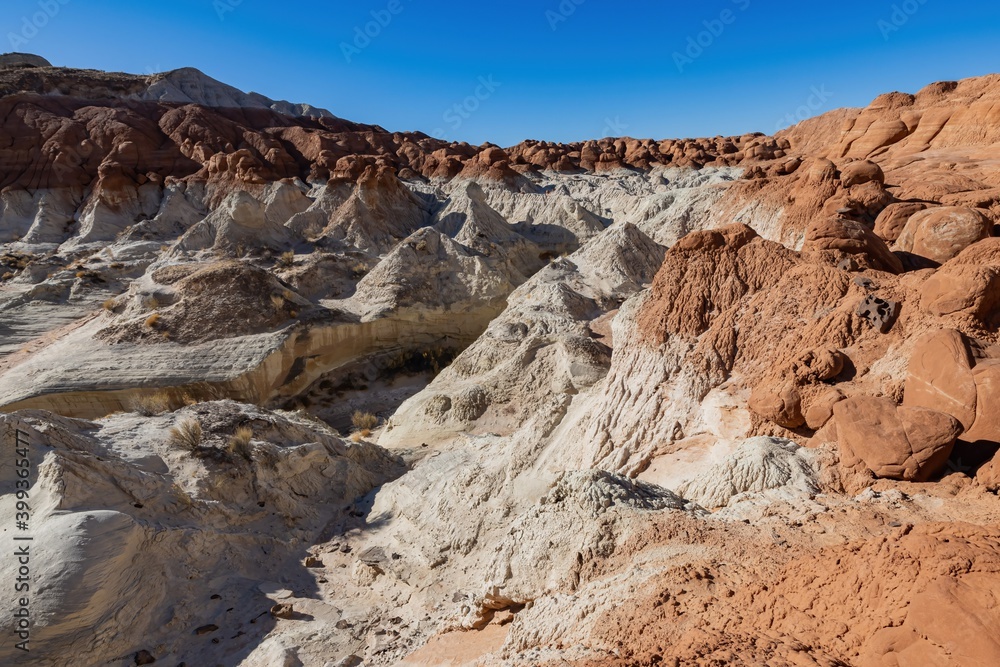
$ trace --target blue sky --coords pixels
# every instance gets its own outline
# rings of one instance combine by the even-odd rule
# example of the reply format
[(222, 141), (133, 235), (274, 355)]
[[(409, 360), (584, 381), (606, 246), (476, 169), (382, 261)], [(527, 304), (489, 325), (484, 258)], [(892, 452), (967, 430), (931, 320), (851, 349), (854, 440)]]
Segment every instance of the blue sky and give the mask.
[(5, 50), (34, 52), (60, 65), (142, 73), (191, 66), (229, 84), (273, 97), (325, 107), (342, 117), (398, 130), (418, 130), (476, 144), (488, 141), (508, 146), (526, 138), (571, 141), (613, 135), (661, 138), (771, 132), (797, 118), (845, 106), (863, 106), (879, 93), (895, 90), (915, 92), (929, 82), (1000, 72), (1000, 3), (953, 0), (850, 0), (792, 3), (761, 0), (712, 0), (697, 2), (563, 0), (445, 3), (422, 0), (359, 0), (351, 2), (270, 2), (262, 0), (172, 0), (158, 3), (111, 0), (4, 0), (0, 15)]

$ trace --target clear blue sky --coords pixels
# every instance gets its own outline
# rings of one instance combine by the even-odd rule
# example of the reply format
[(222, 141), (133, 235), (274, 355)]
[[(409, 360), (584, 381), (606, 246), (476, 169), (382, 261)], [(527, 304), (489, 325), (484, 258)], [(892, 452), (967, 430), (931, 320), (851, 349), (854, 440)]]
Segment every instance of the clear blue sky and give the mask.
[[(663, 138), (773, 131), (792, 116), (866, 104), (877, 94), (894, 90), (913, 92), (933, 81), (1000, 72), (1000, 3), (993, 1), (933, 0), (840, 0), (836, 2), (783, 2), (760, 0), (713, 0), (694, 2), (576, 0), (506, 0), (502, 2), (433, 2), (426, 0), (355, 0), (351, 2), (278, 2), (259, 0), (172, 0), (161, 2), (106, 0), (4, 0), (0, 9), (4, 51), (11, 51), (11, 34), (31, 37), (15, 50), (37, 53), (60, 65), (144, 73), (192, 65), (229, 84), (276, 98), (315, 104), (351, 120), (379, 124), (391, 130), (419, 130), (477, 144), (488, 140), (506, 146), (527, 138), (569, 141), (612, 135)], [(372, 11), (387, 25), (369, 24), (370, 44), (356, 37), (373, 19)], [(34, 34), (25, 19), (43, 24)]]

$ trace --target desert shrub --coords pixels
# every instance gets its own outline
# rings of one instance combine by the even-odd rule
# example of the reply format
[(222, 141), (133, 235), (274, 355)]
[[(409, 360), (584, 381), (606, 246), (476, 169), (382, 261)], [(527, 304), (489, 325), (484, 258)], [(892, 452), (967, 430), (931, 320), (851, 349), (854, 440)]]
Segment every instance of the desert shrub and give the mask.
[(170, 429), (169, 436), (170, 443), (180, 448), (190, 452), (196, 451), (200, 446), (202, 441), (203, 433), (200, 422), (192, 417), (184, 420), (177, 425)]
[(355, 431), (366, 438), (378, 424), (378, 419), (374, 414), (360, 411), (355, 411), (352, 415), (351, 421)]
[(107, 311), (114, 312), (117, 302), (115, 298), (111, 298), (106, 300), (102, 304), (102, 308)]
[(270, 297), (273, 306), (278, 310), (282, 310), (284, 307), (286, 302), (284, 297), (279, 294), (271, 294)]
[(277, 261), (277, 266), (284, 268), (288, 268), (294, 266), (295, 256), (295, 252), (292, 250), (290, 250), (282, 253)]
[(253, 437), (253, 430), (249, 427), (244, 426), (237, 429), (228, 441), (227, 450), (232, 455), (241, 457), (249, 461), (252, 458), (250, 444)]
[(92, 270), (83, 269), (75, 272), (75, 277), (81, 280), (91, 280), (100, 282), (104, 282), (99, 272)]
[(143, 416), (156, 416), (172, 410), (172, 403), (170, 399), (170, 395), (165, 391), (158, 391), (154, 393), (138, 395), (129, 401), (129, 406), (130, 410)]
[(151, 329), (155, 327), (159, 321), (161, 317), (159, 313), (152, 313), (145, 321), (144, 326)]
[(208, 383), (202, 382), (190, 386), (181, 393), (180, 398), (180, 403), (186, 406), (190, 406), (205, 402), (222, 400), (227, 398), (228, 396), (225, 390), (217, 386)]
[(14, 270), (21, 270), (25, 268), (38, 258), (34, 255), (17, 252), (6, 253), (0, 257), (0, 263)]

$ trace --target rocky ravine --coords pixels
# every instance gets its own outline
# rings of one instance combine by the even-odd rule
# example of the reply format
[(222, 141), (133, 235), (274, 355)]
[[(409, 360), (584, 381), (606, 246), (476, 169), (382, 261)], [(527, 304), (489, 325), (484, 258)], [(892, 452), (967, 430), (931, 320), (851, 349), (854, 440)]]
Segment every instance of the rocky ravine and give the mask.
[[(189, 69), (146, 77), (56, 68), (20, 54), (0, 59), (0, 429), (5, 449), (27, 449), (33, 558), (31, 654), (18, 652), (12, 615), (2, 619), (0, 662), (39, 665), (482, 665), (1000, 665), (1000, 335), (1000, 122), (1000, 76), (933, 84), (915, 95), (885, 94), (865, 109), (833, 111), (780, 134), (676, 141), (606, 139), (571, 145), (471, 146), (344, 121), (323, 110), (243, 93)], [(0, 527), (14, 545), (17, 457), (0, 458)], [(13, 582), (17, 563), (6, 558), (1, 577)], [(373, 413), (379, 425), (364, 425), (353, 413)]]

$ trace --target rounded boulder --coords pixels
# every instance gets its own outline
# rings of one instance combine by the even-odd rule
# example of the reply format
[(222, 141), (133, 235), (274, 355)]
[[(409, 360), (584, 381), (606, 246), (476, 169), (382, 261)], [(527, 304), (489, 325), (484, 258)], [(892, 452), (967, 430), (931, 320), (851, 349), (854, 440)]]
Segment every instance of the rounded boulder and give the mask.
[(966, 248), (979, 241), (991, 236), (993, 223), (986, 215), (975, 209), (963, 207), (938, 207), (914, 213), (907, 221), (896, 242), (896, 249), (929, 259), (941, 265), (955, 257)]
[(879, 165), (869, 160), (862, 160), (849, 163), (841, 169), (841, 183), (846, 188), (871, 182), (876, 182), (880, 184), (885, 184), (885, 177), (883, 171)]
[(884, 397), (858, 396), (835, 403), (833, 410), (842, 464), (849, 468), (865, 467), (878, 477), (919, 482), (928, 480), (943, 468), (962, 429), (961, 423), (950, 415), (930, 409), (898, 406), (893, 400)]

